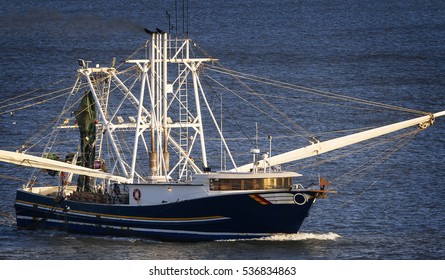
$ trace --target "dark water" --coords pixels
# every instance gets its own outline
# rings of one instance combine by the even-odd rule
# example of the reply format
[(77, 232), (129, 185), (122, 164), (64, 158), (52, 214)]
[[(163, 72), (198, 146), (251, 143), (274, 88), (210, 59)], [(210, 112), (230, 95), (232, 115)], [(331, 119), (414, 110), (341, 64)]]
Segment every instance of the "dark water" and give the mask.
[[(431, 112), (445, 110), (445, 3), (441, 1), (303, 1), (268, 0), (248, 1), (213, 1), (190, 1), (188, 27), (191, 37), (226, 66), (239, 71), (398, 106)], [(333, 186), (340, 192), (316, 203), (301, 229), (301, 234), (275, 237), (263, 240), (214, 242), (192, 244), (164, 243), (141, 239), (86, 236), (44, 231), (16, 231), (13, 206), (15, 191), (24, 182), (6, 177), (25, 179), (28, 173), (19, 168), (0, 163), (0, 259), (445, 259), (445, 191), (444, 187), (445, 121), (439, 118), (434, 126), (418, 135), (386, 162), (352, 183)], [(46, 84), (68, 78), (64, 86), (70, 86), (76, 69), (78, 57), (109, 65), (113, 56), (123, 60), (145, 42), (143, 27), (168, 29), (167, 11), (174, 15), (174, 1), (3, 1), (0, 10), (0, 99), (5, 100)], [(16, 149), (61, 109), (64, 101), (56, 100), (33, 109), (18, 111), (12, 116), (5, 114), (0, 115), (0, 148), (10, 150)], [(320, 112), (325, 122), (316, 122), (313, 132), (337, 125), (333, 130), (359, 122), (366, 116), (370, 123), (360, 123), (366, 126), (386, 118), (381, 115), (358, 111), (341, 116), (341, 110)], [(335, 178), (361, 164), (363, 159), (353, 157), (329, 163), (320, 170), (300, 168), (296, 170), (310, 177), (320, 172), (328, 178)], [(287, 109), (296, 116), (312, 103), (301, 102), (296, 106)], [(304, 127), (309, 129), (313, 119), (304, 122)], [(261, 123), (267, 128), (268, 119), (260, 119)], [(294, 143), (287, 143), (283, 150), (292, 148)], [(1, 107), (0, 113), (9, 109)]]

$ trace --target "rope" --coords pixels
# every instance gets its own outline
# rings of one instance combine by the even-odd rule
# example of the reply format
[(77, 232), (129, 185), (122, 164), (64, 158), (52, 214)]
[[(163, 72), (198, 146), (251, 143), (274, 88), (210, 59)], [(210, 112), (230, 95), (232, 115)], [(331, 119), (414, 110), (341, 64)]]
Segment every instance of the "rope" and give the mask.
[(6, 99), (2, 101), (0, 101), (0, 104), (6, 103), (24, 96), (26, 96), (38, 91), (46, 88), (50, 86), (51, 85), (55, 85), (60, 83), (66, 80), (67, 79), (63, 79), (49, 84), (45, 86), (42, 86), (39, 88), (34, 89), (30, 91), (17, 96), (12, 97), (8, 99)]
[[(250, 105), (257, 110), (270, 118), (276, 122), (282, 125), (294, 133), (300, 136), (306, 140), (311, 143), (311, 138), (306, 137), (292, 128), (287, 125), (280, 120), (273, 116), (269, 113), (260, 108), (256, 105), (241, 96), (234, 91), (229, 89), (223, 85), (219, 82), (215, 80), (211, 77), (207, 75), (205, 76), (210, 79), (219, 85), (227, 91), (231, 93), (243, 101)], [(303, 130), (304, 130), (300, 125), (299, 127)], [(282, 112), (279, 113), (282, 114)]]
[(299, 91), (343, 101), (354, 102), (371, 106), (381, 107), (382, 108), (394, 110), (422, 115), (426, 115), (431, 114), (428, 112), (411, 109), (398, 106), (390, 105), (378, 102), (372, 101), (367, 100), (354, 97), (342, 95), (326, 91), (302, 86), (279, 81), (240, 72), (228, 69), (223, 67), (219, 67), (212, 65), (208, 65), (207, 69), (223, 74), (225, 74), (236, 77), (263, 83), (282, 88)]
[[(329, 102), (310, 100), (305, 100), (305, 102), (308, 102), (316, 104), (320, 104), (328, 106), (334, 106), (338, 107), (351, 108), (369, 111), (372, 112), (382, 112), (385, 110), (374, 108), (366, 108), (357, 106), (341, 104), (334, 104)], [(262, 96), (265, 98), (269, 98), (287, 100), (292, 100), (297, 101), (295, 100), (300, 100), (300, 98), (295, 96), (286, 96), (272, 95), (264, 94), (256, 92), (256, 94), (248, 93), (246, 93), (246, 94)], [(232, 90), (233, 92), (244, 93), (246, 92), (244, 92)], [(427, 114), (426, 111), (425, 114)]]
[(8, 180), (12, 180), (26, 182), (29, 181), (21, 178), (20, 178), (12, 176), (1, 174), (0, 173), (0, 178), (3, 178)]
[[(250, 92), (261, 99), (265, 104), (271, 108), (277, 113), (286, 119), (294, 125), (298, 129), (304, 133), (299, 133), (293, 129), (279, 121), (275, 118), (266, 113), (270, 117), (290, 130), (300, 136), (311, 144), (315, 140), (316, 140), (315, 136), (307, 130), (302, 127), (302, 126), (298, 124), (288, 116), (281, 110), (272, 104), (251, 88), (246, 84), (240, 80), (241, 76), (239, 77), (232, 75), (244, 87)], [(213, 68), (220, 69), (226, 69), (227, 71), (231, 71), (226, 68), (220, 63), (216, 62), (220, 67), (212, 65), (207, 65), (208, 69), (212, 70)], [(197, 44), (194, 41), (194, 46), (200, 50), (208, 57), (212, 57), (208, 52), (203, 49)], [(253, 106), (258, 110), (263, 113), (265, 112), (257, 107), (258, 106)], [(245, 99), (240, 98), (244, 101)], [(237, 95), (239, 98), (241, 96)], [(233, 93), (233, 91), (229, 91)], [(225, 72), (220, 72), (223, 73)]]
[[(57, 121), (57, 120), (61, 119), (63, 115), (64, 115), (80, 102), (83, 96), (80, 96), (79, 98), (52, 120), (45, 126), (33, 135), (27, 140), (25, 142), (19, 149), (20, 150), (28, 150), (35, 146), (39, 143), (51, 135), (47, 133), (44, 137), (39, 140), (35, 140), (37, 142), (33, 143), (35, 139), (37, 139), (41, 134), (45, 133), (48, 129), (53, 128)], [(84, 88), (85, 86), (79, 88), (79, 90)]]
[(392, 148), (390, 147), (382, 152), (384, 156), (380, 158), (380, 155), (374, 157), (374, 159), (355, 168), (349, 172), (342, 175), (332, 180), (332, 182), (341, 181), (343, 177), (349, 176), (349, 178), (344, 179), (347, 184), (357, 179), (356, 175), (360, 173), (364, 174), (368, 171), (374, 168), (379, 164), (387, 160), (403, 147), (407, 145), (420, 131), (419, 129), (412, 131), (399, 136), (400, 137), (395, 137), (384, 142), (388, 142), (396, 140), (401, 140), (395, 143), (392, 152), (391, 150)]
[[(16, 111), (22, 110), (36, 105), (42, 104), (47, 102), (64, 96), (70, 93), (68, 92), (64, 92), (63, 94), (50, 98), (34, 103), (26, 105), (23, 106), (18, 108), (12, 109), (6, 111), (0, 112), (0, 115), (5, 114), (12, 113)], [(43, 96), (49, 95), (49, 94), (53, 94), (55, 93), (50, 93), (48, 94), (37, 97), (36, 97), (32, 99), (40, 98)], [(10, 105), (5, 105), (7, 106), (3, 106), (3, 107), (10, 106)], [(26, 100), (22, 102), (29, 101), (27, 100)], [(19, 103), (14, 103), (17, 104)], [(14, 104), (10, 104), (12, 105)]]
[(133, 57), (134, 56), (140, 51), (146, 47), (145, 44), (143, 45), (138, 48), (129, 56), (120, 63), (116, 68), (117, 69), (126, 63), (126, 61)]
[[(249, 137), (248, 135), (236, 119), (237, 118), (233, 118), (233, 115), (225, 105), (226, 104), (222, 104), (223, 109), (229, 113), (225, 115), (228, 115), (230, 119), (234, 121), (237, 126), (244, 136), (246, 136), (242, 139), (245, 140), (247, 139), (251, 144), (253, 146), (255, 145), (254, 140)], [(210, 87), (211, 91), (216, 94), (213, 87), (209, 84), (207, 79), (205, 79), (206, 84)], [(203, 76), (206, 78), (211, 78), (206, 75)], [(228, 139), (224, 137), (225, 141), (226, 140)], [(218, 98), (214, 98), (215, 101)], [(241, 138), (238, 138), (238, 140), (241, 140)], [(222, 139), (218, 138), (219, 141)], [(210, 141), (209, 138), (208, 140)]]
[[(348, 184), (364, 176), (368, 172), (376, 167), (386, 161), (402, 148), (408, 144), (421, 130), (417, 128), (417, 130), (407, 133), (399, 137), (400, 141), (394, 145), (393, 151), (388, 152), (389, 149), (383, 151), (381, 154), (384, 154), (385, 156), (376, 160), (377, 156), (372, 160), (368, 162), (363, 164), (347, 173), (340, 176), (330, 182), (337, 182), (338, 185), (342, 177), (346, 176), (350, 176), (349, 179), (346, 179), (344, 184)], [(390, 171), (394, 168), (394, 164), (392, 164), (381, 173), (375, 180), (356, 195), (348, 201), (340, 205), (340, 207), (343, 207), (354, 202), (370, 190), (374, 188), (377, 183)], [(361, 174), (358, 177), (357, 174)]]

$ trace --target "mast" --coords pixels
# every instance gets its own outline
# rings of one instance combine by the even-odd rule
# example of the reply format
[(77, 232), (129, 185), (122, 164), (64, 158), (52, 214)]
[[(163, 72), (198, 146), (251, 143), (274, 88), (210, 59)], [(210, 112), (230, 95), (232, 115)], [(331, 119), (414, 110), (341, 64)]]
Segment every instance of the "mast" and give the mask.
[[(396, 123), (349, 135), (321, 142), (314, 143), (308, 146), (290, 151), (282, 154), (271, 157), (268, 160), (268, 165), (273, 166), (298, 160), (314, 156), (341, 148), (374, 138), (378, 137), (410, 127), (418, 125), (422, 130), (433, 124), (435, 118), (440, 117), (445, 115), (445, 110), (437, 113), (426, 116), (416, 118), (409, 120)], [(252, 164), (247, 164), (231, 170), (229, 171), (247, 172), (252, 168)], [(264, 160), (260, 160), (257, 165), (262, 167), (265, 163)]]
[[(191, 58), (191, 40), (186, 38), (172, 38), (169, 34), (158, 31), (152, 33), (148, 51), (150, 55), (148, 59), (133, 59), (126, 62), (140, 65), (148, 64), (147, 81), (149, 91), (150, 131), (150, 172), (152, 179), (156, 181), (169, 180), (171, 176), (176, 175), (178, 180), (185, 181), (190, 180), (189, 169), (196, 173), (201, 173), (209, 170), (208, 166), (201, 106), (206, 106), (212, 117), (214, 118), (204, 94), (199, 78), (199, 74), (204, 62), (215, 61), (210, 58)], [(194, 151), (201, 157), (191, 156)], [(192, 85), (191, 92), (188, 91), (188, 85)], [(169, 164), (174, 159), (177, 164)], [(175, 65), (178, 67), (170, 67), (170, 63)], [(201, 161), (202, 165), (197, 164), (197, 160)], [(170, 149), (176, 153), (171, 154)], [(194, 101), (189, 103), (189, 98)]]
[(162, 78), (163, 86), (163, 91), (162, 100), (163, 108), (162, 106), (163, 122), (163, 154), (166, 174), (169, 170), (170, 158), (168, 148), (168, 131), (167, 127), (168, 109), (167, 103), (169, 90), (168, 81), (167, 76), (168, 78), (168, 73), (167, 69), (168, 65), (167, 61), (168, 39), (168, 33), (164, 33), (162, 36), (163, 46), (162, 50), (163, 50), (162, 56), (163, 70), (163, 80)]
[[(155, 124), (154, 106), (153, 102), (154, 98), (154, 93), (156, 92), (155, 83), (155, 75), (151, 73), (150, 78), (150, 97), (152, 101), (151, 104), (151, 110), (150, 114), (151, 118), (150, 136), (151, 144), (150, 156), (149, 161), (150, 159), (150, 164), (151, 176), (156, 176), (158, 167), (157, 162), (157, 155), (155, 145), (155, 130), (156, 122)], [(150, 66), (150, 72), (154, 74), (155, 63), (154, 65), (155, 57), (155, 48), (156, 40), (155, 42), (156, 37), (152, 33), (151, 40), (151, 46), (150, 59), (151, 57)]]

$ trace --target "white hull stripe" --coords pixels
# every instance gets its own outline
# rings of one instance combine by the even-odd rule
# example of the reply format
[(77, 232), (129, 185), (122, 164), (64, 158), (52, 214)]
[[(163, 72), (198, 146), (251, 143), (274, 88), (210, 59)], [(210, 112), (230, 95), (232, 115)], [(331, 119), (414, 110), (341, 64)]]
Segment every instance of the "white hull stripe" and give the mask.
[[(117, 226), (103, 225), (99, 225), (92, 223), (69, 221), (66, 222), (61, 220), (49, 219), (45, 219), (45, 222), (49, 222), (63, 225), (70, 224), (72, 225), (87, 226), (96, 228), (113, 229), (124, 231), (142, 232), (161, 233), (184, 234), (192, 235), (223, 236), (254, 236), (259, 237), (270, 236), (270, 233), (244, 233), (222, 232), (205, 232), (193, 231), (175, 230), (155, 229), (143, 228), (131, 227)], [(16, 219), (29, 220), (33, 220), (33, 218), (28, 216), (22, 216), (18, 215)]]
[(262, 198), (264, 203), (273, 204), (296, 204), (294, 200), (294, 194), (290, 193), (273, 193), (269, 194), (265, 193), (260, 193), (262, 194), (257, 194), (255, 195)]
[[(126, 221), (135, 222), (158, 223), (185, 223), (208, 222), (213, 222), (217, 221), (230, 220), (230, 217), (214, 216), (205, 217), (185, 218), (154, 218), (121, 216), (106, 214), (97, 213), (87, 214), (84, 212), (69, 210), (65, 210), (61, 208), (57, 208), (49, 207), (38, 203), (38, 208), (41, 209), (53, 212), (57, 214), (68, 215), (71, 217), (83, 217), (98, 218), (98, 214), (100, 219), (112, 221)], [(30, 203), (18, 202), (16, 200), (16, 204), (27, 208), (34, 209), (34, 204)]]
[(295, 204), (293, 197), (295, 197), (291, 194), (271, 195), (273, 194), (267, 195), (261, 194), (260, 196), (264, 199), (268, 200), (270, 203), (275, 204)]

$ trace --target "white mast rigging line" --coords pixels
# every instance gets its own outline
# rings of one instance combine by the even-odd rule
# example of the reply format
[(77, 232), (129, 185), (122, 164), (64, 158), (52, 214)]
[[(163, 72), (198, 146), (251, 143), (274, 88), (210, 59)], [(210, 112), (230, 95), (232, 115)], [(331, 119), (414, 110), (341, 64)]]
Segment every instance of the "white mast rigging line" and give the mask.
[(106, 128), (105, 132), (109, 138), (112, 145), (114, 151), (118, 159), (118, 162), (121, 168), (123, 173), (127, 176), (129, 175), (127, 171), (123, 160), (120, 154), (119, 150), (114, 141), (112, 134), (115, 129), (115, 128), (112, 122), (107, 120), (106, 115), (105, 117), (104, 113), (100, 107), (100, 102), (95, 91), (94, 87), (90, 78), (90, 74), (93, 72), (89, 69), (83, 69), (83, 71), (79, 70), (87, 79), (87, 81), (90, 87), (93, 97), (99, 110), (99, 114), (103, 121)]
[(238, 94), (234, 91), (228, 88), (216, 80), (211, 77), (207, 75), (206, 77), (208, 78), (217, 84), (230, 93), (231, 93), (254, 108), (260, 112), (264, 114), (279, 124), (282, 125), (300, 137), (301, 137), (307, 141), (310, 142), (307, 137), (298, 132), (294, 129), (288, 125), (287, 125), (280, 120), (259, 107), (246, 99)]
[(140, 93), (139, 103), (137, 115), (137, 119), (136, 126), (134, 143), (133, 150), (133, 154), (130, 173), (130, 182), (132, 182), (133, 183), (136, 164), (138, 145), (140, 135), (142, 134), (145, 129), (140, 127), (142, 121), (141, 118), (144, 96), (145, 89), (145, 85), (148, 68), (146, 63), (142, 66), (140, 66), (142, 71), (142, 81)]
[(237, 168), (237, 166), (235, 161), (228, 146), (220, 128), (216, 119), (214, 116), (213, 111), (212, 111), (208, 102), (205, 94), (203, 90), (202, 85), (199, 79), (198, 78), (199, 87), (202, 96), (208, 110), (216, 128), (220, 136), (226, 150), (227, 151), (233, 165), (236, 170)]
[[(127, 88), (127, 87), (119, 78), (114, 71), (110, 71), (112, 75), (115, 79), (120, 87), (123, 89), (123, 93), (124, 93), (126, 97), (128, 95), (134, 103), (138, 106), (139, 106), (139, 101), (134, 95), (131, 91), (131, 90)], [(143, 106), (142, 109), (145, 114), (150, 118), (151, 116), (149, 111)], [(141, 67), (140, 64), (139, 67)], [(124, 97), (124, 99), (123, 102), (125, 99)]]
[(201, 151), (202, 155), (202, 159), (203, 167), (206, 168), (208, 167), (206, 151), (204, 132), (203, 130), (202, 121), (201, 108), (199, 94), (197, 78), (197, 67), (198, 67), (200, 63), (199, 61), (197, 65), (193, 62), (192, 61), (190, 65), (189, 63), (185, 62), (184, 63), (187, 67), (191, 69), (192, 73), (193, 84), (195, 99), (196, 113), (196, 117), (195, 122), (199, 123), (198, 124), (198, 128), (200, 136)]
[[(43, 129), (38, 133), (40, 133), (44, 131), (50, 126), (54, 123), (57, 125), (60, 121), (62, 117), (62, 115), (74, 105), (70, 106), (68, 106), (68, 102), (75, 91), (79, 89), (80, 88), (81, 80), (79, 76), (78, 76), (74, 85), (69, 93), (69, 96), (65, 102), (63, 109), (61, 114), (60, 114), (56, 117), (55, 121), (51, 122)], [(41, 154), (42, 157), (49, 151), (52, 145), (53, 145), (58, 133), (58, 129), (53, 129), (49, 135), (49, 138), (45, 147), (42, 153)], [(35, 173), (38, 171), (34, 169), (29, 177), (29, 179), (27, 185), (33, 184), (32, 183), (36, 177)], [(44, 139), (43, 137), (41, 140), (28, 147), (24, 150), (25, 152), (31, 148)], [(36, 137), (35, 134), (34, 136), (30, 138), (27, 142), (29, 142), (34, 138)]]
[[(117, 115), (120, 109), (126, 100), (130, 100), (133, 104), (139, 108), (140, 104), (138, 100), (131, 91), (120, 79), (116, 74), (116, 68), (102, 68), (98, 69), (93, 69), (97, 72), (101, 72), (110, 75), (113, 79), (110, 78), (110, 82), (113, 81), (124, 95), (123, 99), (121, 101), (115, 110), (114, 114), (108, 120), (109, 123), (111, 123)], [(131, 176), (134, 181), (134, 176), (136, 176), (140, 179), (144, 179), (141, 175), (137, 173), (133, 164), (133, 160), (131, 166), (129, 165), (122, 159), (124, 165), (131, 169)], [(141, 122), (139, 125), (139, 129), (142, 129), (142, 131), (147, 127), (144, 122), (144, 120), (141, 116)], [(128, 125), (113, 125), (113, 132), (118, 128), (122, 128), (129, 127)], [(148, 151), (145, 140), (142, 133), (141, 134), (142, 139), (147, 151)], [(149, 114), (145, 107), (141, 106), (144, 113)], [(115, 140), (111, 141), (112, 145), (116, 143), (113, 141)], [(142, 68), (139, 64), (135, 66)], [(116, 156), (119, 158), (120, 154)], [(134, 67), (130, 67), (131, 70)], [(133, 84), (137, 81), (137, 78)], [(113, 166), (113, 171), (115, 168)]]
[[(178, 97), (179, 93), (179, 91), (182, 87), (182, 86), (186, 84), (188, 75), (189, 75), (190, 71), (190, 69), (186, 67), (179, 73), (179, 74), (177, 78), (173, 81), (172, 85), (178, 83), (176, 91), (174, 92), (172, 97), (168, 105), (167, 104), (168, 109), (169, 109), (175, 100), (185, 109), (187, 110), (187, 114), (191, 116), (193, 116), (191, 113), (181, 101)], [(183, 80), (179, 80), (179, 79), (182, 75), (186, 75), (185, 76)]]
[[(199, 132), (195, 129), (195, 133), (193, 137), (192, 142), (190, 145), (190, 146), (189, 150), (188, 150), (186, 155), (183, 160), (187, 162), (189, 162), (188, 161), (184, 159), (189, 159), (191, 158), (190, 155), (197, 138), (196, 136)], [(182, 168), (179, 173), (179, 177), (181, 178), (183, 176), (187, 166), (184, 164), (182, 167)]]
[(169, 169), (169, 158), (170, 160), (168, 149), (168, 134), (169, 132), (167, 127), (168, 107), (167, 109), (168, 89), (168, 85), (167, 80), (168, 76), (167, 67), (168, 67), (167, 62), (167, 54), (168, 42), (167, 33), (163, 33), (163, 55), (162, 53), (163, 61), (163, 85), (162, 83), (163, 89), (162, 95), (163, 115), (163, 145), (164, 143), (163, 151), (163, 155), (164, 159), (163, 162), (165, 173), (166, 179), (167, 181), (167, 176)]
[[(189, 154), (188, 152), (183, 150), (181, 146), (176, 142), (177, 141), (170, 136), (169, 137), (168, 139), (171, 144), (184, 156), (188, 163), (193, 169), (196, 173), (202, 173), (202, 170), (196, 165), (192, 159), (188, 156)], [(176, 166), (170, 171), (171, 174), (172, 172)]]

